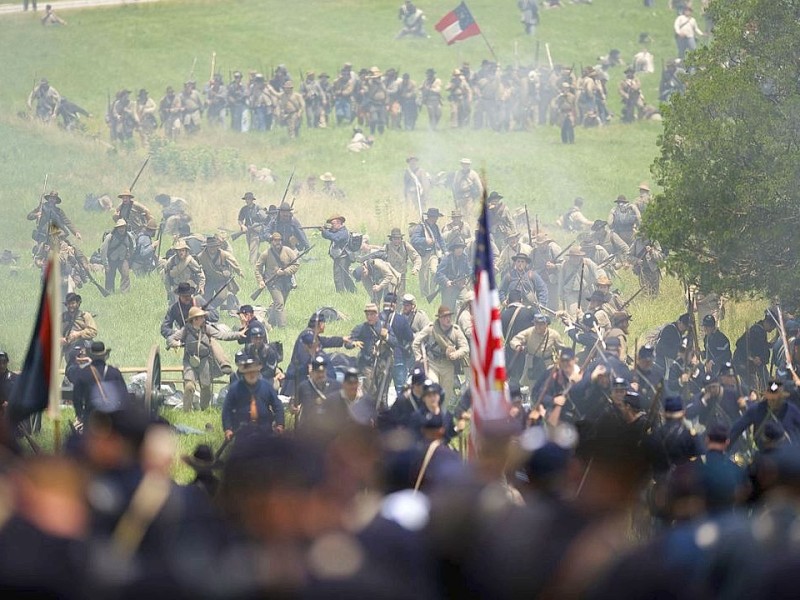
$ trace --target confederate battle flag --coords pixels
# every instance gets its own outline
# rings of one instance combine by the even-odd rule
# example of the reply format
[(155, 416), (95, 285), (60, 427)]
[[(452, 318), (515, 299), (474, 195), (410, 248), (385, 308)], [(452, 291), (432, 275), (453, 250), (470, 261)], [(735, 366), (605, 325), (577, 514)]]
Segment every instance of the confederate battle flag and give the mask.
[(482, 32), (465, 3), (461, 2), (454, 10), (446, 14), (435, 26), (436, 31), (440, 32), (449, 46), (458, 41), (474, 36), (478, 35)]

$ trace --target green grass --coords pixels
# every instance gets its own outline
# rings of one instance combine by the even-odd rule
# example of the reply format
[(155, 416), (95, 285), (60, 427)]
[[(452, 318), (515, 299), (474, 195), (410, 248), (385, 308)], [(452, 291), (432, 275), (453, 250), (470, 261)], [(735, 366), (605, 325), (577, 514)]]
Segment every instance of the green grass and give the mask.
[[(0, 267), (4, 296), (0, 306), (0, 345), (9, 351), (14, 368), (21, 364), (28, 342), (39, 289), (38, 273), (29, 268), (30, 224), (24, 216), (37, 202), (45, 172), (64, 199), (63, 206), (85, 236), (80, 246), (88, 253), (96, 248), (111, 218), (81, 210), (87, 192), (116, 192), (129, 185), (147, 151), (141, 147), (109, 149), (104, 117), (107, 92), (146, 87), (157, 101), (167, 85), (181, 86), (197, 56), (196, 77), (201, 84), (209, 75), (211, 51), (217, 52), (217, 66), (228, 82), (228, 71), (253, 69), (268, 73), (277, 63), (285, 63), (296, 80), (303, 69), (335, 74), (343, 62), (407, 71), (420, 84), (426, 67), (433, 66), (443, 79), (464, 60), (477, 67), (489, 52), (480, 37), (447, 47), (432, 25), (457, 3), (453, 0), (422, 2), (431, 39), (395, 41), (397, 0), (308, 0), (295, 6), (274, 0), (183, 1), (65, 12), (69, 27), (44, 29), (30, 13), (0, 17), (0, 45), (10, 59), (0, 64), (0, 182), (0, 204), (5, 212), (0, 224), (1, 244), (23, 255), (19, 268)], [(555, 126), (508, 134), (469, 130), (429, 132), (423, 115), (415, 132), (388, 131), (367, 154), (353, 155), (344, 149), (352, 129), (302, 130), (300, 140), (290, 141), (282, 129), (258, 136), (208, 130), (178, 144), (205, 154), (215, 149), (242, 162), (239, 175), (187, 181), (149, 166), (136, 187), (137, 198), (157, 213), (153, 196), (163, 191), (190, 201), (197, 231), (209, 232), (220, 226), (233, 229), (242, 193), (251, 188), (264, 204), (278, 201), (290, 171), (296, 167), (298, 180), (332, 170), (349, 199), (335, 203), (316, 198), (298, 197), (296, 212), (305, 225), (320, 224), (333, 210), (342, 210), (353, 230), (368, 231), (379, 244), (394, 225), (403, 227), (415, 217), (413, 208), (402, 205), (401, 182), (405, 156), (416, 153), (430, 172), (456, 169), (459, 157), (469, 156), (513, 209), (525, 205), (562, 241), (566, 241), (552, 223), (578, 195), (584, 196), (589, 217), (605, 217), (618, 193), (633, 195), (656, 155), (660, 123), (614, 124), (600, 130), (578, 130), (576, 146), (563, 146)], [(628, 62), (637, 50), (639, 32), (650, 32), (657, 63), (676, 54), (670, 28), (675, 15), (665, 7), (646, 11), (639, 0), (599, 0), (592, 6), (569, 5), (558, 11), (542, 11), (542, 23), (533, 39), (524, 35), (513, 2), (470, 0), (469, 5), (502, 64), (532, 64), (538, 40), (540, 64), (546, 62), (544, 43), (549, 43), (554, 61), (581, 68), (616, 46)], [(152, 343), (162, 343), (157, 330), (165, 309), (163, 285), (154, 277), (133, 280), (132, 293), (103, 299), (92, 286), (83, 288), (84, 308), (96, 313), (101, 338), (112, 348), (111, 363), (142, 367)], [(298, 275), (299, 289), (289, 300), (289, 327), (270, 336), (284, 342), (287, 354), (309, 315), (320, 305), (334, 305), (352, 318), (328, 325), (330, 334), (347, 334), (360, 318), (366, 295), (337, 296), (334, 292), (326, 243), (317, 237), (315, 250)], [(45, 75), (62, 94), (91, 111), (85, 134), (68, 133), (19, 118), (33, 81)], [(632, 339), (682, 313), (681, 284), (668, 280), (659, 303), (633, 303)], [(274, 188), (251, 185), (245, 172), (246, 163), (271, 167), (281, 180)], [(207, 421), (215, 424), (214, 444), (220, 442), (217, 412), (191, 414), (169, 413), (174, 420), (201, 429)], [(735, 339), (751, 313), (737, 307), (722, 327)], [(614, 114), (621, 112), (617, 86), (623, 74), (617, 67), (609, 85), (609, 106)], [(642, 76), (647, 101), (656, 102), (659, 72)], [(443, 189), (434, 191), (434, 205), (449, 211), (453, 201)], [(627, 295), (639, 287), (629, 272), (618, 283)], [(205, 436), (184, 436), (180, 451), (187, 452)], [(256, 285), (249, 268), (242, 286), (242, 300)], [(234, 244), (241, 264), (247, 263), (244, 241)], [(181, 356), (164, 352), (164, 364), (179, 365)], [(178, 468), (179, 477), (186, 478), (188, 470)], [(416, 280), (409, 287), (419, 297)]]

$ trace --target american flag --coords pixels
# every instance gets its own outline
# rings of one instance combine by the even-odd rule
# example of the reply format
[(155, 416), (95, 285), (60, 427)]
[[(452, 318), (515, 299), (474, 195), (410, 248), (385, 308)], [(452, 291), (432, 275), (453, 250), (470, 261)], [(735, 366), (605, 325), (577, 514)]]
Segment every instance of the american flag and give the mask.
[(472, 447), (475, 448), (476, 436), (480, 434), (482, 426), (487, 422), (504, 420), (508, 417), (510, 405), (508, 392), (505, 386), (506, 376), (499, 297), (495, 279), (492, 250), (489, 240), (489, 219), (485, 193), (475, 239), (474, 292), (475, 296), (472, 309), (473, 325), (470, 356), (472, 372), (472, 377), (470, 385), (473, 410), (471, 434)]

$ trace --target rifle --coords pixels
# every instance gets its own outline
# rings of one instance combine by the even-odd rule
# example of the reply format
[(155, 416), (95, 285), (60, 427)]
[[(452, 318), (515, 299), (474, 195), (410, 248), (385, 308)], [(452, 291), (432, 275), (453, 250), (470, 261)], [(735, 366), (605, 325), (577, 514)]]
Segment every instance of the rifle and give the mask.
[(647, 422), (651, 428), (660, 423), (661, 416), (661, 398), (663, 394), (664, 383), (663, 379), (659, 384), (654, 395), (647, 417)]
[[(251, 300), (255, 301), (260, 296), (270, 283), (280, 276), (284, 276), (286, 274), (282, 275), (275, 274), (268, 279), (265, 283), (264, 288), (260, 287), (253, 292), (250, 296)], [(298, 254), (298, 256), (287, 264), (284, 268), (291, 266), (295, 264), (304, 256), (309, 253), (314, 246), (312, 245), (302, 252)]]
[(784, 357), (787, 369), (791, 374), (793, 380), (797, 385), (800, 381), (800, 377), (796, 374), (793, 362), (793, 357), (790, 352), (784, 322), (782, 311), (779, 303), (776, 303), (776, 309), (779, 319), (780, 336), (784, 350)]
[(76, 260), (75, 262), (80, 274), (91, 282), (96, 287), (103, 297), (108, 297), (111, 293), (107, 290), (95, 280), (90, 270), (86, 268), (78, 257), (78, 253), (85, 257), (85, 254), (70, 242), (65, 239), (63, 241), (76, 252)]
[[(436, 290), (426, 297), (428, 303), (432, 302), (435, 298), (444, 288), (440, 285)], [(466, 275), (453, 280), (452, 279), (453, 287), (459, 282), (465, 282), (472, 275)]]
[(619, 311), (623, 311), (639, 294), (643, 291), (644, 287), (640, 287), (638, 291), (619, 307)]
[(552, 261), (554, 263), (560, 258), (574, 245), (575, 245), (576, 241), (573, 241), (563, 249)]
[(210, 76), (209, 81), (213, 81), (215, 72), (216, 62), (216, 52), (212, 50)]
[(585, 270), (585, 262), (582, 261), (582, 263), (579, 284), (579, 290), (577, 307), (577, 311), (581, 311), (581, 306), (583, 299), (584, 280)]
[(235, 275), (232, 275), (213, 295), (209, 300), (202, 305), (202, 310), (207, 310), (212, 303), (222, 292), (224, 290), (233, 282)]
[(36, 231), (38, 232), (40, 228), (41, 221), (43, 210), (42, 212), (44, 201), (44, 196), (46, 192), (48, 178), (49, 174), (46, 173), (45, 176), (42, 193), (41, 193), (39, 201), (39, 205), (37, 211), (39, 215), (36, 222)]
[[(282, 197), (281, 202), (279, 205), (283, 203), (289, 190), (292, 181), (295, 173), (296, 167), (295, 165), (288, 181)], [(294, 198), (292, 202), (291, 208), (293, 208), (294, 202)]]
[(535, 216), (535, 227), (536, 235), (538, 236), (540, 232), (539, 222), (539, 218), (537, 213)]
[[(530, 224), (528, 208), (526, 204), (525, 206), (525, 216), (528, 235), (528, 240), (532, 243), (533, 239), (532, 232)], [(537, 233), (538, 235), (538, 230)]]
[[(687, 302), (687, 311), (690, 317), (690, 333), (693, 349), (692, 353), (700, 358), (699, 353), (699, 342), (697, 333), (695, 313), (695, 303), (692, 297), (691, 290), (688, 283), (686, 284)], [(687, 356), (687, 369), (689, 360)], [(694, 298), (695, 302), (696, 298)]]
[(193, 80), (194, 79), (194, 75), (195, 69), (197, 62), (197, 57), (194, 57), (193, 63), (190, 71), (188, 79)]
[(141, 175), (148, 163), (150, 158), (150, 156), (148, 155), (138, 172), (132, 183), (129, 188), (129, 192), (130, 190), (132, 192)]

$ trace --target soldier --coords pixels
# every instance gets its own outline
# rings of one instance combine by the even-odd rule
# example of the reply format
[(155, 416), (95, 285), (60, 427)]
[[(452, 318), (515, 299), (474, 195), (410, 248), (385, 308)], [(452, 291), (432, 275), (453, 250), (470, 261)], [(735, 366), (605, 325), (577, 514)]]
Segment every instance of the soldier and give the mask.
[(228, 99), (228, 91), (223, 82), (222, 75), (218, 73), (214, 73), (212, 79), (208, 83), (205, 90), (207, 111), (208, 122), (213, 126), (222, 127), (225, 123), (226, 113), (225, 115)]
[(627, 363), (630, 360), (628, 354), (628, 346), (629, 324), (632, 317), (627, 313), (623, 311), (615, 311), (610, 316), (610, 322), (611, 328), (605, 334), (604, 339), (607, 343), (609, 339), (614, 338), (618, 339), (620, 350), (619, 354), (621, 359)]
[(205, 275), (199, 263), (190, 254), (189, 247), (184, 240), (180, 240), (173, 245), (174, 254), (170, 257), (165, 264), (163, 269), (164, 281), (168, 296), (168, 303), (176, 301), (172, 290), (182, 283), (191, 283), (197, 290), (200, 295), (204, 294), (206, 280)]
[(639, 277), (640, 284), (646, 296), (655, 297), (659, 294), (660, 287), (661, 273), (660, 264), (664, 257), (659, 242), (653, 242), (647, 238), (638, 234), (631, 245), (630, 254), (633, 272)]
[(39, 243), (46, 241), (48, 238), (51, 226), (55, 226), (64, 233), (74, 235), (78, 240), (82, 240), (82, 236), (62, 209), (58, 206), (62, 201), (57, 191), (53, 190), (45, 194), (42, 203), (27, 214), (27, 220), (36, 220), (36, 229), (33, 231), (32, 238)]
[(240, 209), (237, 219), (239, 224), (240, 230), (245, 233), (248, 246), (250, 263), (255, 264), (260, 254), (259, 248), (265, 227), (266, 215), (261, 207), (255, 203), (256, 198), (252, 192), (246, 192), (242, 198), (245, 202), (245, 206)]
[(111, 108), (110, 120), (112, 141), (115, 139), (123, 141), (131, 139), (134, 131), (138, 126), (138, 122), (136, 118), (135, 106), (130, 99), (131, 90), (124, 89), (117, 92), (115, 100)]
[(377, 67), (372, 67), (367, 78), (367, 85), (365, 93), (365, 98), (366, 108), (368, 111), (370, 132), (373, 136), (377, 132), (383, 135), (386, 123), (386, 106), (388, 98), (388, 92), (381, 78), (381, 70)]
[(154, 133), (158, 127), (158, 122), (156, 116), (157, 110), (157, 106), (154, 100), (149, 97), (147, 90), (143, 88), (139, 90), (134, 108), (134, 112), (138, 127), (140, 136), (143, 142), (147, 140)]
[(669, 323), (664, 326), (659, 333), (655, 348), (656, 359), (665, 372), (669, 372), (673, 362), (677, 359), (683, 340), (685, 340), (691, 324), (691, 315), (685, 312), (674, 322)]
[(270, 247), (262, 253), (257, 262), (255, 273), (259, 288), (267, 288), (272, 298), (272, 303), (269, 308), (269, 323), (277, 327), (282, 328), (286, 326), (285, 306), (293, 286), (292, 280), (295, 273), (299, 270), (298, 253), (289, 247), (283, 245), (281, 233), (275, 232), (270, 236)]
[(198, 307), (191, 307), (187, 315), (187, 324), (172, 334), (168, 339), (168, 347), (173, 348), (184, 347), (183, 370), (184, 393), (183, 400), (183, 410), (187, 412), (192, 410), (196, 387), (200, 386), (200, 406), (203, 411), (209, 407), (212, 397), (212, 382), (215, 377), (232, 372), (230, 363), (216, 340), (235, 341), (244, 335), (239, 332), (225, 332), (212, 325), (206, 323), (207, 312)]
[(564, 229), (568, 231), (583, 231), (591, 228), (593, 221), (587, 219), (582, 212), (584, 203), (584, 199), (580, 197), (576, 197), (572, 207), (562, 216), (557, 219), (556, 223)]
[(148, 274), (154, 270), (158, 265), (160, 259), (158, 249), (160, 241), (155, 239), (157, 234), (158, 226), (155, 220), (151, 218), (135, 238), (135, 246), (133, 254), (130, 260), (131, 269), (139, 276)]
[(649, 345), (645, 345), (640, 347), (635, 358), (635, 364), (632, 378), (632, 382), (637, 384), (638, 391), (642, 399), (642, 405), (645, 410), (649, 410), (658, 392), (659, 388), (664, 382), (665, 372), (662, 366), (656, 363), (655, 358), (655, 349)]
[(324, 94), (319, 84), (316, 80), (316, 75), (312, 70), (306, 73), (305, 79), (300, 88), (300, 93), (303, 99), (305, 107), (306, 123), (308, 128), (317, 128), (324, 125), (323, 114)]
[(403, 26), (399, 33), (396, 35), (395, 39), (399, 39), (407, 36), (425, 38), (429, 37), (424, 31), (423, 27), (425, 19), (425, 16), (422, 10), (415, 6), (411, 0), (405, 0), (403, 5), (399, 8), (398, 19), (402, 21)]
[(580, 297), (581, 292), (592, 294), (598, 277), (596, 264), (585, 258), (585, 254), (579, 249), (574, 247), (569, 250), (567, 260), (561, 265), (558, 275), (558, 283), (559, 297), (566, 310), (571, 316), (575, 317), (582, 301)]
[(415, 156), (411, 156), (406, 159), (407, 167), (403, 174), (404, 186), (404, 195), (406, 202), (421, 212), (426, 208), (428, 202), (431, 186), (430, 174), (419, 166), (419, 159)]
[(704, 37), (704, 34), (697, 24), (696, 20), (693, 16), (693, 10), (690, 4), (684, 4), (680, 14), (675, 19), (673, 26), (678, 53), (678, 59), (683, 60), (687, 51), (692, 51), (697, 48), (696, 36)]
[(528, 35), (533, 35), (535, 31), (535, 27), (539, 24), (539, 17), (538, 6), (536, 0), (518, 0), (517, 3), (518, 7), (521, 12), (521, 17), (520, 19), (525, 29), (525, 33)]
[(403, 128), (406, 130), (414, 130), (418, 116), (417, 91), (417, 85), (410, 77), (410, 73), (403, 73), (397, 96), (401, 107), (403, 122)]
[(165, 92), (165, 96), (159, 101), (159, 112), (161, 119), (161, 125), (165, 132), (167, 139), (175, 139), (180, 132), (182, 125), (182, 120), (183, 106), (180, 96), (176, 95), (174, 89), (169, 85)]
[(704, 334), (703, 342), (704, 350), (702, 357), (705, 361), (705, 371), (716, 376), (724, 365), (732, 360), (730, 342), (726, 335), (719, 330), (714, 316), (709, 314), (702, 318), (702, 326)]
[[(204, 298), (196, 293), (196, 289), (188, 282), (181, 282), (174, 291), (174, 295), (178, 298), (168, 309), (162, 321), (160, 328), (160, 333), (163, 338), (167, 339), (177, 330), (185, 326), (187, 322), (189, 310), (194, 307), (198, 307), (203, 309), (205, 302)], [(207, 311), (206, 321), (210, 323), (216, 323), (219, 318), (218, 311), (214, 309)]]
[(435, 275), (437, 271), (440, 259), (444, 254), (445, 244), (436, 221), (444, 215), (436, 208), (429, 208), (425, 214), (425, 218), (419, 225), (415, 225), (410, 234), (410, 242), (421, 257), (421, 267), (419, 272), (420, 284), (420, 289), (423, 295), (429, 296), (435, 288)]
[(460, 162), (461, 169), (455, 173), (452, 184), (452, 192), (454, 201), (457, 207), (461, 209), (463, 214), (471, 216), (476, 214), (475, 209), (477, 205), (482, 198), (484, 190), (483, 185), (478, 174), (471, 167), (472, 161), (468, 158), (462, 158)]
[(598, 245), (602, 246), (609, 253), (619, 257), (628, 255), (630, 252), (630, 245), (616, 233), (609, 230), (607, 221), (599, 220), (595, 220), (591, 228), (591, 236)]
[(129, 232), (125, 219), (118, 219), (112, 232), (106, 236), (100, 249), (100, 254), (105, 273), (105, 288), (110, 292), (114, 293), (117, 270), (120, 274), (120, 292), (125, 293), (130, 289), (130, 261), (134, 253), (136, 243), (133, 234)]
[(608, 216), (607, 223), (612, 232), (620, 236), (626, 244), (632, 244), (636, 230), (641, 226), (641, 215), (636, 206), (630, 203), (624, 195), (619, 195), (615, 201), (615, 205), (610, 212)]
[(128, 390), (121, 372), (116, 368), (106, 363), (112, 349), (105, 347), (105, 343), (98, 341), (93, 341), (87, 351), (87, 356), (92, 360), (89, 365), (77, 372), (74, 383), (73, 392), (73, 401), (79, 430), (87, 422), (91, 414), (96, 410), (107, 413), (117, 410), (127, 402), (128, 396)]
[(399, 228), (393, 228), (388, 236), (389, 242), (385, 245), (384, 249), (386, 253), (388, 262), (394, 270), (400, 274), (400, 280), (396, 292), (399, 297), (405, 294), (406, 279), (408, 264), (411, 263), (412, 267), (412, 275), (416, 276), (420, 270), (422, 261), (420, 255), (409, 242), (404, 241), (404, 236)]
[(67, 25), (67, 22), (61, 18), (57, 16), (52, 7), (53, 6), (47, 3), (46, 10), (44, 16), (40, 20), (43, 25)]
[[(214, 306), (224, 306), (229, 310), (234, 310), (240, 304), (236, 294), (239, 290), (239, 286), (235, 280), (228, 283), (231, 277), (235, 275), (242, 277), (244, 273), (233, 254), (221, 249), (222, 244), (220, 239), (215, 236), (209, 236), (203, 245), (203, 249), (196, 258), (206, 276), (205, 299), (209, 302), (213, 296), (219, 292), (214, 301)], [(220, 291), (225, 286), (224, 291)]]
[(451, 118), (451, 128), (464, 127), (469, 126), (472, 95), (469, 85), (459, 69), (454, 69), (451, 80), (445, 90), (448, 94), (448, 100), (450, 104)]
[(425, 312), (417, 307), (416, 300), (412, 294), (407, 293), (402, 296), (402, 313), (408, 322), (414, 334), (418, 333), (430, 323), (430, 319)]
[(340, 293), (346, 291), (353, 294), (356, 290), (355, 285), (350, 277), (349, 268), (353, 261), (353, 255), (349, 248), (350, 238), (350, 233), (344, 225), (346, 218), (338, 214), (330, 217), (321, 231), (322, 237), (330, 241), (329, 254), (333, 261), (333, 276), (336, 292)]
[(466, 338), (458, 325), (453, 324), (453, 311), (445, 305), (438, 307), (436, 320), (428, 325), (415, 335), (412, 346), (416, 362), (422, 363), (428, 376), (439, 383), (443, 389), (444, 393), (451, 396), (448, 405), (455, 405), (458, 395), (455, 391), (457, 380), (457, 376), (463, 373), (468, 359), (469, 351), (469, 346)]
[(332, 85), (332, 90), (334, 101), (334, 112), (336, 120), (336, 124), (340, 125), (345, 122), (352, 123), (354, 119), (355, 115), (353, 111), (353, 97), (356, 81), (355, 76), (352, 72), (352, 65), (346, 63), (337, 78)]
[[(393, 348), (391, 373), (396, 393), (398, 397), (407, 381), (409, 369), (413, 364), (412, 345), (415, 333), (412, 329), (409, 321), (403, 313), (397, 311), (397, 294), (388, 291), (384, 296), (382, 310), (380, 318), (393, 333), (397, 343)], [(381, 396), (373, 398), (385, 407), (387, 402), (388, 384), (381, 391)]]
[(61, 96), (57, 90), (50, 86), (47, 79), (42, 78), (39, 83), (35, 86), (29, 95), (27, 101), (27, 107), (31, 110), (34, 99), (36, 103), (35, 113), (37, 118), (46, 123), (54, 121), (59, 109), (61, 102)]
[(8, 402), (11, 398), (18, 376), (18, 374), (11, 371), (8, 369), (9, 357), (6, 351), (0, 350), (0, 417), (7, 418), (6, 413)]
[(533, 250), (528, 244), (521, 242), (521, 236), (519, 232), (515, 230), (509, 233), (506, 239), (507, 244), (503, 249), (495, 262), (496, 271), (501, 275), (505, 274), (508, 270), (514, 267), (515, 257), (524, 253), (530, 260)]
[(515, 225), (508, 207), (502, 202), (503, 196), (493, 190), (487, 198), (487, 205), (490, 214), (491, 230), (495, 243), (500, 247), (506, 246), (507, 236), (515, 230)]
[(125, 220), (129, 231), (136, 235), (143, 229), (152, 216), (149, 210), (142, 204), (133, 200), (134, 196), (130, 190), (125, 190), (116, 197), (121, 198), (121, 203), (112, 216), (112, 219), (115, 223), (121, 219)]
[(335, 184), (336, 179), (331, 172), (324, 172), (319, 178), (323, 183), (320, 192), (333, 199), (338, 200), (342, 200), (346, 198), (346, 193)]
[(183, 110), (182, 114), (183, 126), (187, 133), (192, 134), (199, 131), (204, 107), (202, 98), (196, 88), (196, 82), (193, 80), (185, 82), (182, 92), (180, 96), (180, 100)]
[(758, 391), (762, 390), (767, 378), (768, 368), (771, 352), (768, 335), (777, 328), (777, 320), (769, 309), (767, 310), (763, 319), (756, 322), (741, 336), (736, 341), (733, 360), (737, 373), (747, 385)]
[(98, 332), (97, 326), (91, 313), (81, 310), (82, 297), (78, 294), (74, 293), (68, 293), (64, 302), (66, 309), (62, 314), (62, 334), (61, 338), (62, 350), (66, 351), (77, 342), (92, 341)]
[(442, 296), (442, 305), (447, 306), (451, 311), (458, 312), (462, 304), (467, 301), (472, 282), (473, 266), (472, 262), (465, 253), (466, 244), (463, 239), (456, 237), (448, 246), (449, 253), (440, 262), (437, 269), (435, 279)]
[(286, 126), (289, 138), (296, 138), (299, 134), (302, 119), (305, 109), (303, 98), (300, 93), (294, 91), (294, 83), (290, 80), (283, 83), (283, 92), (279, 99), (278, 105), (280, 111), (281, 125)]
[[(533, 326), (523, 330), (512, 338), (509, 344), (510, 349), (519, 355), (525, 354), (525, 371), (520, 381), (521, 385), (532, 385), (553, 365), (554, 355), (564, 344), (560, 335), (557, 331), (549, 326), (547, 317), (540, 313), (536, 313), (533, 318)], [(513, 357), (512, 363), (519, 358)]]
[(507, 300), (511, 290), (516, 290), (520, 292), (523, 298), (530, 305), (547, 306), (548, 300), (548, 293), (547, 286), (538, 273), (530, 269), (531, 258), (522, 252), (512, 257), (513, 266), (503, 277), (498, 289), (501, 302)]
[(652, 199), (651, 194), (651, 190), (648, 183), (643, 181), (638, 185), (638, 196), (634, 204), (642, 216), (643, 216), (647, 207), (650, 203)]
[(391, 380), (390, 364), (394, 353), (394, 349), (398, 347), (398, 341), (392, 328), (388, 327), (386, 322), (382, 318), (375, 303), (370, 302), (365, 305), (365, 321), (353, 329), (349, 337), (354, 342), (362, 342), (357, 360), (357, 367), (365, 377), (364, 388), (372, 397), (377, 398), (379, 390), (386, 388), (385, 384)]
[[(334, 416), (335, 408), (326, 399), (326, 395), (338, 392), (341, 387), (335, 378), (330, 377), (328, 371), (330, 364), (327, 356), (321, 354), (314, 357), (310, 362), (308, 375), (298, 385), (297, 392), (291, 400), (291, 409), (296, 415), (296, 422), (295, 429), (298, 434), (315, 434), (332, 426), (331, 420)], [(334, 425), (341, 426), (338, 422)]]
[(575, 138), (574, 129), (577, 117), (577, 109), (575, 96), (569, 83), (565, 82), (561, 84), (561, 92), (554, 101), (557, 118), (560, 122), (561, 128), (561, 140), (563, 144), (575, 144)]
[(641, 83), (635, 75), (635, 68), (629, 67), (625, 72), (626, 78), (621, 81), (619, 85), (619, 93), (621, 97), (623, 105), (621, 119), (623, 123), (631, 123), (643, 117), (645, 105), (644, 97), (641, 86)]
[(461, 210), (457, 209), (451, 211), (451, 221), (444, 226), (441, 231), (444, 241), (448, 244), (457, 238), (468, 241), (472, 238), (472, 231), (470, 227), (463, 219), (463, 214)]
[(386, 261), (380, 258), (374, 257), (363, 261), (353, 272), (353, 279), (356, 281), (361, 281), (371, 300), (376, 305), (380, 303), (385, 293), (396, 290), (400, 282), (400, 274)]
[(230, 387), (223, 403), (222, 412), (222, 426), (226, 440), (232, 439), (235, 433), (244, 427), (255, 427), (280, 434), (284, 431), (285, 423), (284, 407), (273, 386), (261, 376), (262, 365), (258, 359), (248, 355), (237, 364), (239, 377)]
[(278, 366), (283, 359), (283, 346), (281, 342), (268, 343), (267, 332), (261, 323), (257, 322), (249, 327), (245, 335), (245, 354), (257, 360), (261, 365), (261, 375), (269, 385), (278, 389), (284, 377)]
[(299, 220), (293, 216), (293, 209), (289, 203), (283, 202), (279, 207), (277, 219), (270, 222), (266, 230), (267, 235), (274, 233), (280, 233), (283, 241), (287, 246), (295, 250), (303, 251), (311, 246)]
[(227, 91), (227, 104), (230, 109), (231, 121), (231, 130), (238, 132), (242, 132), (242, 117), (247, 107), (247, 90), (245, 86), (242, 82), (242, 73), (236, 70), (233, 74), (233, 80), (228, 84)]
[[(586, 257), (597, 265), (598, 277), (605, 277), (609, 275), (616, 276), (614, 269), (614, 259), (608, 253), (603, 246), (599, 245), (590, 235), (580, 241), (580, 249), (585, 253)], [(604, 266), (600, 267), (601, 263)]]
[(421, 86), (421, 102), (426, 108), (429, 121), (429, 129), (436, 130), (442, 115), (442, 81), (437, 77), (434, 69), (428, 68), (426, 71), (426, 77)]

